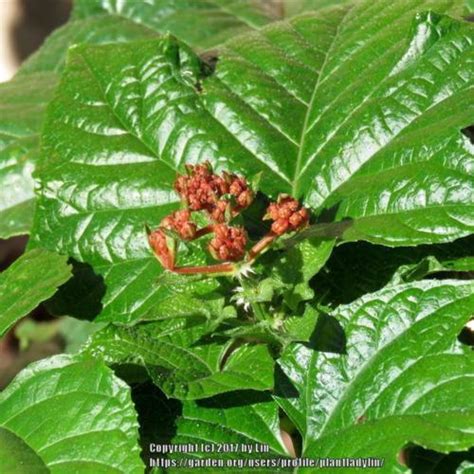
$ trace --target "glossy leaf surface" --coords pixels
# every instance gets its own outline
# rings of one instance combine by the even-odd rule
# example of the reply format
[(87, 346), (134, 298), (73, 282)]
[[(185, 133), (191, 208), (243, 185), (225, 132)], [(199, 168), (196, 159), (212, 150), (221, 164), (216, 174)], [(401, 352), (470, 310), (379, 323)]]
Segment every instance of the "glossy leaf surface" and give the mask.
[[(160, 285), (157, 278), (163, 271), (148, 246), (144, 225), (156, 226), (162, 218), (177, 207), (178, 198), (172, 190), (175, 172), (170, 165), (157, 158), (154, 151), (156, 135), (141, 119), (137, 121), (142, 112), (130, 103), (124, 94), (135, 103), (134, 94), (126, 84), (135, 89), (140, 83), (128, 80), (129, 73), (133, 75), (139, 70), (121, 69), (124, 64), (136, 64), (148, 78), (150, 90), (156, 89), (145, 106), (155, 108), (168, 94), (178, 90), (184, 97), (192, 88), (192, 82), (199, 69), (195, 58), (180, 51), (174, 40), (165, 39), (131, 46), (107, 46), (102, 48), (78, 47), (73, 51), (59, 91), (49, 110), (50, 118), (45, 131), (44, 152), (50, 158), (41, 176), (50, 176), (43, 183), (41, 193), (43, 198), (38, 210), (41, 233), (50, 225), (57, 230), (65, 224), (68, 230), (61, 236), (55, 232), (45, 232), (41, 238), (47, 246), (60, 247), (76, 259), (93, 265), (93, 270), (104, 278), (108, 291), (103, 301), (104, 308), (100, 320), (125, 321), (149, 311), (156, 303), (176, 294), (173, 285)], [(103, 95), (107, 87), (111, 94), (118, 94), (115, 99)], [(115, 52), (118, 62), (110, 61), (110, 52)], [(188, 296), (192, 291), (192, 285), (187, 285), (186, 290)], [(113, 87), (107, 86), (110, 81), (117, 81)], [(165, 88), (156, 87), (164, 82)]]
[[(288, 469), (279, 469), (277, 463), (269, 469), (259, 469), (257, 465), (251, 467), (243, 462), (261, 459), (288, 458), (280, 433), (278, 410), (277, 405), (265, 394), (260, 395), (255, 393), (243, 391), (234, 394), (224, 395), (212, 398), (204, 402), (184, 402), (183, 411), (177, 422), (177, 433), (173, 440), (173, 444), (202, 443), (211, 447), (211, 453), (201, 452), (190, 455), (182, 454), (176, 454), (170, 457), (183, 464), (178, 464), (183, 472), (190, 473), (198, 467), (191, 469), (186, 460), (190, 461), (202, 459), (221, 459), (224, 464), (220, 471), (230, 473), (246, 469), (259, 474), (267, 472), (292, 472)], [(268, 452), (257, 452), (258, 445), (268, 445)], [(232, 460), (237, 460), (241, 465), (231, 467), (225, 463)], [(200, 467), (199, 472), (206, 473), (216, 471)], [(255, 449), (252, 453), (244, 451), (245, 446)], [(227, 452), (225, 444), (229, 445)]]
[(50, 99), (57, 80), (53, 74), (32, 74), (29, 78), (17, 78), (11, 81), (0, 85), (0, 238), (4, 239), (16, 235), (29, 233), (33, 218), (33, 206), (34, 199), (32, 174), (38, 159), (39, 150), (38, 135), (46, 105)]
[[(261, 189), (271, 196), (287, 191), (302, 196), (317, 210), (338, 204), (333, 219), (352, 219), (343, 236), (348, 239), (366, 239), (392, 245), (450, 240), (471, 232), (472, 187), (470, 142), (459, 130), (469, 119), (470, 60), (472, 27), (437, 14), (416, 12), (433, 6), (440, 12), (453, 9), (450, 2), (396, 3), (389, 8), (370, 7), (371, 3), (325, 10), (268, 26), (260, 31), (228, 42), (222, 51), (215, 73), (211, 73), (193, 52), (170, 38), (134, 44), (74, 48), (56, 98), (49, 109), (43, 144), (48, 162), (40, 174), (41, 186), (34, 240), (91, 264), (104, 279), (107, 287), (102, 320), (128, 320), (140, 317), (161, 300), (166, 290), (155, 282), (161, 268), (151, 257), (143, 229), (146, 222), (156, 225), (163, 216), (177, 207), (177, 196), (170, 190), (177, 169), (186, 163), (207, 159), (225, 168), (251, 176), (263, 170)], [(412, 111), (401, 102), (420, 73), (431, 78), (419, 84), (431, 84), (423, 94), (414, 93), (413, 99), (422, 101)], [(380, 101), (387, 100), (386, 113), (397, 120), (396, 131), (380, 125)], [(449, 123), (432, 131), (433, 148), (425, 142), (424, 126), (432, 120)], [(437, 65), (443, 56), (450, 58), (442, 73)], [(380, 133), (380, 142), (370, 144), (369, 136)], [(401, 208), (400, 214), (385, 206), (390, 203)], [(337, 133), (342, 122), (349, 133)], [(314, 126), (324, 114), (324, 127)], [(341, 164), (342, 149), (350, 150)], [(357, 27), (369, 18), (365, 29)]]
[[(254, 27), (274, 19), (273, 13), (262, 8), (258, 3), (236, 8), (235, 14), (226, 10), (225, 3), (213, 5), (211, 13), (205, 4), (197, 8), (189, 2), (168, 2), (156, 2), (152, 5), (145, 2), (140, 5), (130, 2), (127, 7), (106, 3), (85, 1), (76, 3), (77, 19), (73, 19), (53, 33), (38, 50), (21, 67), (15, 79), (0, 86), (0, 105), (2, 112), (0, 120), (0, 238), (6, 238), (13, 235), (30, 233), (33, 213), (33, 184), (31, 175), (37, 161), (38, 135), (41, 128), (45, 104), (52, 98), (52, 92), (58, 80), (57, 73), (63, 69), (68, 47), (80, 43), (96, 44), (121, 42), (148, 37), (169, 31), (196, 46), (201, 45), (201, 40), (206, 37), (205, 43), (224, 41), (237, 33), (252, 27), (249, 22), (254, 18)], [(195, 26), (205, 21), (216, 26), (212, 31)], [(145, 17), (152, 23), (147, 27), (147, 21), (142, 21)], [(173, 12), (170, 19), (170, 7)]]
[(137, 2), (133, 0), (118, 1), (90, 0), (77, 0), (75, 4), (73, 18), (80, 19), (99, 14), (107, 14), (127, 19), (156, 31), (173, 34), (192, 46), (200, 48), (208, 48), (216, 46), (231, 37), (244, 32), (255, 29), (277, 19), (278, 10), (270, 4), (253, 0), (203, 0), (198, 2), (190, 0), (154, 0), (146, 2)]
[(243, 389), (263, 391), (273, 388), (273, 360), (265, 345), (242, 345), (230, 351), (229, 343), (225, 344), (202, 340), (206, 326), (189, 318), (169, 320), (157, 323), (143, 324), (131, 328), (110, 326), (94, 334), (88, 346), (87, 351), (104, 359), (108, 364), (115, 365), (131, 364), (145, 367), (153, 382), (160, 387), (168, 397), (191, 400), (210, 397), (217, 394)]
[(398, 472), (403, 469), (397, 462), (397, 452), (410, 442), (443, 452), (468, 449), (474, 441), (471, 427), (474, 419), (473, 392), (474, 361), (471, 349), (457, 341), (457, 336), (474, 311), (474, 286), (472, 282), (443, 281), (428, 281), (386, 288), (376, 293), (366, 295), (349, 305), (341, 306), (332, 315), (340, 324), (345, 332), (346, 344), (344, 353), (315, 352), (300, 345), (293, 345), (281, 359), (281, 366), (300, 393), (297, 399), (278, 397), (277, 400), (303, 434), (303, 454), (309, 457), (385, 457), (383, 472)]
[(22, 371), (0, 395), (0, 427), (5, 428), (23, 441), (43, 462), (51, 473), (86, 472), (107, 472), (142, 473), (143, 468), (137, 443), (138, 435), (136, 416), (128, 387), (107, 368), (97, 361), (61, 356), (57, 356), (34, 364)]

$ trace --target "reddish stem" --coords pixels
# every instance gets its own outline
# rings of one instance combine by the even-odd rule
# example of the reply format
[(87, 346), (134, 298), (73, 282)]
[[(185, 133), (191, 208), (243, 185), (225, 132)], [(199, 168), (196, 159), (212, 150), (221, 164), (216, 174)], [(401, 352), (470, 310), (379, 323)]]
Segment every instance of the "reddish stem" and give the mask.
[(230, 262), (225, 262), (219, 264), (203, 266), (199, 266), (189, 267), (191, 266), (176, 267), (171, 270), (172, 271), (179, 274), (205, 274), (226, 273), (230, 273), (235, 271), (235, 265)]
[(248, 254), (248, 261), (251, 262), (257, 258), (278, 236), (271, 232), (266, 235), (251, 248)]
[(214, 231), (214, 226), (215, 225), (211, 224), (207, 226), (197, 230), (196, 234), (193, 240), (195, 240)]

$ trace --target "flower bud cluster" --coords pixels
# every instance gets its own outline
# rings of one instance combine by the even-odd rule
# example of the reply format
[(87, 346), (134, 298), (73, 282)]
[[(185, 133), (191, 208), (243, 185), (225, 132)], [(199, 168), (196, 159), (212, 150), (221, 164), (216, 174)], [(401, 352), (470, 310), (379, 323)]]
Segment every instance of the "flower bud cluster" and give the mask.
[[(209, 233), (214, 234), (208, 245), (208, 250), (216, 260), (232, 262), (241, 260), (245, 257), (248, 238), (245, 228), (229, 226), (229, 222), (252, 203), (255, 195), (244, 177), (225, 172), (220, 175), (214, 173), (210, 163), (206, 162), (201, 164), (186, 166), (186, 174), (178, 176), (175, 183), (175, 189), (182, 198), (185, 208), (174, 212), (162, 220), (158, 229), (148, 234), (149, 243), (164, 268), (177, 271), (180, 269), (175, 266), (176, 237), (189, 242)], [(261, 242), (256, 244), (249, 254), (250, 261), (277, 237), (287, 232), (298, 230), (308, 224), (309, 212), (295, 199), (286, 195), (280, 195), (277, 202), (271, 203), (264, 218), (272, 220), (271, 232)], [(207, 214), (212, 224), (200, 230), (192, 220), (192, 212), (202, 211)], [(186, 268), (180, 270), (189, 272), (190, 267)]]
[(272, 232), (278, 236), (279, 236), (287, 232), (298, 230), (308, 224), (309, 218), (309, 213), (307, 209), (301, 206), (297, 200), (287, 195), (280, 195), (277, 202), (271, 203), (267, 209), (267, 213), (264, 219), (269, 219), (273, 221), (271, 228)]
[(176, 232), (183, 240), (188, 241), (193, 240), (196, 236), (197, 231), (197, 227), (195, 223), (191, 221), (191, 212), (186, 209), (182, 210), (176, 211), (164, 218), (161, 222), (160, 227)]
[(189, 209), (193, 211), (198, 211), (202, 210), (206, 211), (214, 222), (219, 223), (227, 222), (233, 217), (245, 209), (252, 203), (254, 196), (252, 191), (243, 177), (225, 172), (221, 176), (214, 173), (210, 164), (206, 162), (202, 164), (186, 166), (187, 174), (178, 176), (175, 184), (175, 188)]
[(215, 237), (210, 241), (209, 250), (212, 256), (217, 260), (230, 261), (238, 261), (242, 259), (245, 253), (245, 249), (247, 242), (247, 232), (241, 227), (231, 227), (224, 224), (218, 224), (214, 226)]

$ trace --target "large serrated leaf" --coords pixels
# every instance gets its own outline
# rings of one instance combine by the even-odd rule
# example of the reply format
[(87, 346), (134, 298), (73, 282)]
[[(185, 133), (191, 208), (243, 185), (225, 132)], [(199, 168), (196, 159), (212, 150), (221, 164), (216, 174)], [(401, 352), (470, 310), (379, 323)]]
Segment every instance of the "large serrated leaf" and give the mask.
[[(140, 118), (142, 107), (155, 109), (171, 93), (177, 105), (181, 102), (185, 105), (199, 73), (198, 60), (186, 49), (180, 50), (176, 41), (168, 38), (150, 42), (142, 42), (129, 46), (106, 46), (102, 48), (78, 47), (71, 51), (70, 60), (55, 100), (51, 104), (44, 137), (44, 152), (49, 158), (40, 176), (56, 174), (57, 179), (42, 179), (43, 205), (39, 203), (37, 225), (44, 230), (50, 225), (54, 228), (66, 224), (67, 230), (61, 236), (51, 231), (41, 237), (47, 247), (60, 247), (79, 261), (90, 263), (96, 272), (103, 276), (107, 288), (100, 320), (130, 321), (149, 312), (157, 304), (176, 294), (172, 285), (161, 285), (158, 278), (163, 271), (148, 246), (145, 229), (146, 224), (157, 225), (164, 216), (177, 207), (179, 199), (171, 188), (176, 173), (171, 165), (157, 158), (154, 152), (158, 135)], [(136, 74), (143, 75), (143, 80), (149, 84), (151, 97), (141, 105), (140, 81), (129, 79)], [(194, 287), (207, 289), (209, 284), (187, 284), (186, 290), (189, 295)], [(110, 61), (110, 51), (116, 51), (121, 57), (120, 61)], [(160, 111), (149, 111), (152, 122), (161, 117)], [(201, 255), (196, 263), (204, 263)], [(38, 231), (34, 240), (40, 241)], [(71, 166), (64, 167), (65, 159)]]
[(133, 0), (118, 1), (90, 0), (77, 0), (74, 5), (73, 18), (80, 19), (104, 13), (128, 19), (138, 24), (142, 24), (155, 31), (170, 32), (192, 46), (203, 48), (208, 48), (216, 46), (232, 36), (257, 28), (277, 19), (278, 10), (270, 5), (254, 0), (233, 1), (225, 0), (203, 0), (199, 1), (179, 0), (153, 0), (145, 2), (137, 2)]
[[(197, 463), (206, 459), (221, 460), (220, 472), (231, 473), (241, 470), (250, 470), (259, 474), (267, 472), (291, 472), (291, 469), (279, 469), (278, 458), (289, 458), (280, 435), (278, 408), (271, 398), (255, 393), (243, 391), (230, 395), (222, 395), (201, 403), (191, 402), (184, 402), (182, 415), (177, 422), (176, 435), (173, 439), (173, 445), (194, 444), (207, 446), (208, 452), (204, 450), (188, 454), (177, 453), (169, 457), (179, 463), (179, 472), (190, 473), (198, 469), (200, 473), (210, 473), (216, 471)], [(266, 469), (256, 463), (262, 458), (268, 462)], [(276, 464), (269, 464), (273, 458)], [(250, 465), (253, 460), (256, 464)]]
[[(472, 122), (472, 49), (473, 26), (425, 10), (432, 9), (441, 13), (452, 8), (452, 2), (364, 2), (352, 8), (331, 9), (315, 18), (306, 16), (288, 23), (274, 24), (251, 36), (230, 41), (222, 55), (215, 74), (207, 83), (207, 93), (203, 98), (206, 108), (247, 150), (253, 158), (266, 166), (267, 181), (262, 182), (263, 191), (270, 192), (288, 190), (298, 197), (303, 195), (313, 208), (326, 209), (329, 217), (338, 220), (349, 220), (350, 225), (342, 237), (349, 240), (363, 239), (390, 245), (402, 245), (451, 240), (472, 232), (472, 144), (460, 131)], [(242, 166), (252, 169), (241, 157)], [(292, 110), (292, 120), (288, 120), (288, 110)], [(428, 135), (424, 131), (435, 122)]]
[(244, 345), (231, 349), (228, 343), (223, 343), (201, 340), (206, 333), (206, 325), (192, 320), (188, 318), (168, 320), (156, 323), (142, 324), (131, 328), (111, 326), (95, 333), (91, 338), (86, 351), (97, 357), (101, 357), (110, 365), (117, 366), (128, 364), (145, 367), (153, 382), (169, 397), (187, 400), (206, 398), (218, 394), (243, 389), (263, 391), (273, 388), (273, 374), (274, 362), (265, 345)]
[[(30, 462), (40, 459), (51, 473), (90, 472), (106, 472), (141, 473), (143, 469), (138, 444), (138, 426), (129, 388), (107, 368), (97, 361), (65, 356), (56, 356), (31, 365), (20, 373), (17, 377), (0, 395), (0, 427), (21, 440), (30, 448), (25, 458), (21, 453), (20, 458)], [(38, 469), (30, 472), (43, 472)]]
[(68, 258), (43, 249), (34, 249), (24, 254), (6, 270), (0, 274), (0, 338), (18, 320), (27, 315), (41, 303), (52, 296), (60, 285), (66, 282), (71, 276), (70, 266), (66, 263)]
[[(58, 80), (57, 73), (63, 69), (68, 47), (80, 43), (96, 44), (121, 42), (153, 36), (160, 32), (170, 32), (194, 45), (217, 44), (245, 30), (275, 20), (274, 15), (257, 3), (239, 6), (231, 5), (227, 9), (225, 0), (219, 4), (203, 4), (198, 7), (188, 2), (156, 2), (152, 4), (145, 2), (140, 5), (134, 2), (115, 4), (108, 2), (83, 1), (75, 3), (74, 18), (56, 31), (45, 41), (44, 45), (25, 62), (14, 79), (0, 87), (2, 117), (0, 121), (0, 238), (29, 233), (33, 214), (33, 184), (31, 176), (37, 161), (38, 136), (42, 123), (44, 106), (52, 97), (52, 91)], [(206, 22), (213, 27), (209, 30), (204, 26)]]
[[(392, 245), (451, 240), (472, 231), (470, 214), (472, 206), (471, 144), (459, 130), (469, 122), (469, 99), (472, 26), (435, 13), (416, 13), (432, 6), (442, 12), (453, 8), (450, 2), (392, 2), (389, 7), (382, 2), (327, 9), (271, 25), (258, 32), (227, 42), (214, 74), (210, 74), (194, 53), (171, 38), (133, 44), (75, 48), (48, 116), (43, 143), (48, 161), (39, 175), (41, 186), (34, 240), (91, 264), (106, 280), (103, 319), (131, 320), (146, 312), (161, 299), (164, 289), (153, 283), (160, 271), (148, 248), (143, 227), (145, 222), (155, 223), (177, 205), (177, 196), (170, 190), (176, 169), (186, 163), (204, 159), (249, 176), (263, 170), (261, 189), (272, 196), (285, 191), (301, 196), (318, 211), (332, 205), (335, 220), (351, 219), (342, 237), (349, 239), (365, 239)], [(388, 117), (397, 117), (397, 130), (381, 127), (380, 104)], [(381, 132), (379, 145), (358, 139)], [(423, 129), (434, 120), (428, 144)], [(405, 96), (415, 104), (409, 111), (402, 103)], [(427, 90), (410, 91), (414, 82)], [(430, 76), (428, 81), (414, 81), (420, 75)], [(446, 57), (452, 58), (444, 66), (439, 62)], [(341, 123), (350, 132), (340, 134)], [(401, 209), (394, 214), (389, 206)]]
[(303, 455), (309, 457), (377, 457), (386, 459), (382, 472), (398, 472), (403, 470), (397, 461), (397, 452), (410, 442), (442, 452), (468, 449), (474, 442), (471, 428), (474, 421), (473, 391), (474, 361), (472, 351), (457, 341), (456, 337), (474, 312), (474, 286), (472, 282), (448, 281), (427, 281), (405, 285), (388, 287), (376, 293), (367, 295), (349, 305), (342, 306), (332, 314), (344, 329), (347, 342), (344, 354), (312, 351), (300, 345), (295, 345), (286, 351), (279, 364), (300, 392), (299, 398), (293, 399), (277, 397), (277, 401), (293, 420), (303, 436)]

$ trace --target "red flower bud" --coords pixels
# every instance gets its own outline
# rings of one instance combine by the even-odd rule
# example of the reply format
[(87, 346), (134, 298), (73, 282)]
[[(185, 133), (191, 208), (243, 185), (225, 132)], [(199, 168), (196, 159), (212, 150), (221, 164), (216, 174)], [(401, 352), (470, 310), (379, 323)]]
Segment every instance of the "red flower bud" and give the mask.
[(252, 191), (248, 189), (246, 190), (245, 190), (237, 196), (237, 202), (239, 209), (244, 209), (248, 207), (249, 207), (253, 200), (254, 196)]
[(234, 196), (237, 204), (237, 212), (246, 208), (252, 203), (254, 196), (252, 191), (249, 187), (247, 181), (243, 177), (233, 174), (229, 175), (226, 175), (227, 180), (229, 183), (229, 193)]
[(275, 234), (278, 235), (282, 235), (287, 231), (289, 227), (289, 223), (287, 219), (276, 219), (278, 220), (274, 221), (271, 227), (271, 231)]
[[(187, 175), (179, 175), (176, 180), (175, 185), (175, 189), (181, 196), (191, 211), (206, 210), (214, 221), (220, 223), (225, 222), (233, 214), (237, 213), (249, 206), (253, 200), (253, 194), (246, 181), (243, 177), (237, 175), (224, 172), (222, 176), (214, 174), (211, 165), (206, 162), (198, 165), (186, 165)], [(221, 198), (227, 194), (231, 194), (235, 199), (235, 204), (233, 209), (224, 206), (225, 201)]]
[(289, 231), (293, 231), (306, 226), (309, 220), (309, 213), (307, 209), (300, 206), (300, 203), (295, 199), (287, 195), (281, 195), (278, 199), (276, 203), (272, 203), (268, 206), (267, 211), (266, 218), (270, 219), (274, 221), (271, 227), (272, 232), (277, 235), (281, 235)]
[(169, 239), (163, 231), (162, 229), (158, 229), (149, 233), (148, 238), (148, 242), (154, 253), (164, 268), (171, 270), (175, 267), (175, 259), (174, 246), (170, 249), (169, 243)]
[(224, 200), (219, 200), (216, 204), (213, 209), (210, 213), (210, 215), (214, 222), (221, 223), (222, 223), (226, 222), (228, 216), (231, 211), (229, 202)]
[(176, 180), (175, 185), (176, 190), (187, 204), (190, 210), (196, 211), (201, 210), (211, 211), (220, 197), (228, 192), (228, 185), (223, 178), (213, 174), (211, 165), (206, 162), (198, 165), (187, 165), (186, 168), (188, 175), (179, 175)]
[(209, 244), (209, 250), (213, 257), (218, 260), (222, 260), (237, 261), (242, 259), (245, 253), (245, 249), (247, 241), (247, 235), (244, 229), (240, 227), (230, 227), (225, 224), (219, 224), (214, 227), (215, 235)]
[(306, 208), (301, 208), (301, 209), (291, 215), (288, 220), (289, 220), (290, 227), (294, 229), (301, 227), (307, 224), (307, 223), (309, 219), (309, 214)]
[(197, 228), (196, 224), (190, 220), (191, 214), (189, 210), (180, 210), (174, 212), (170, 215), (164, 218), (161, 223), (160, 227), (171, 230), (175, 231), (183, 240), (192, 240), (196, 237)]

